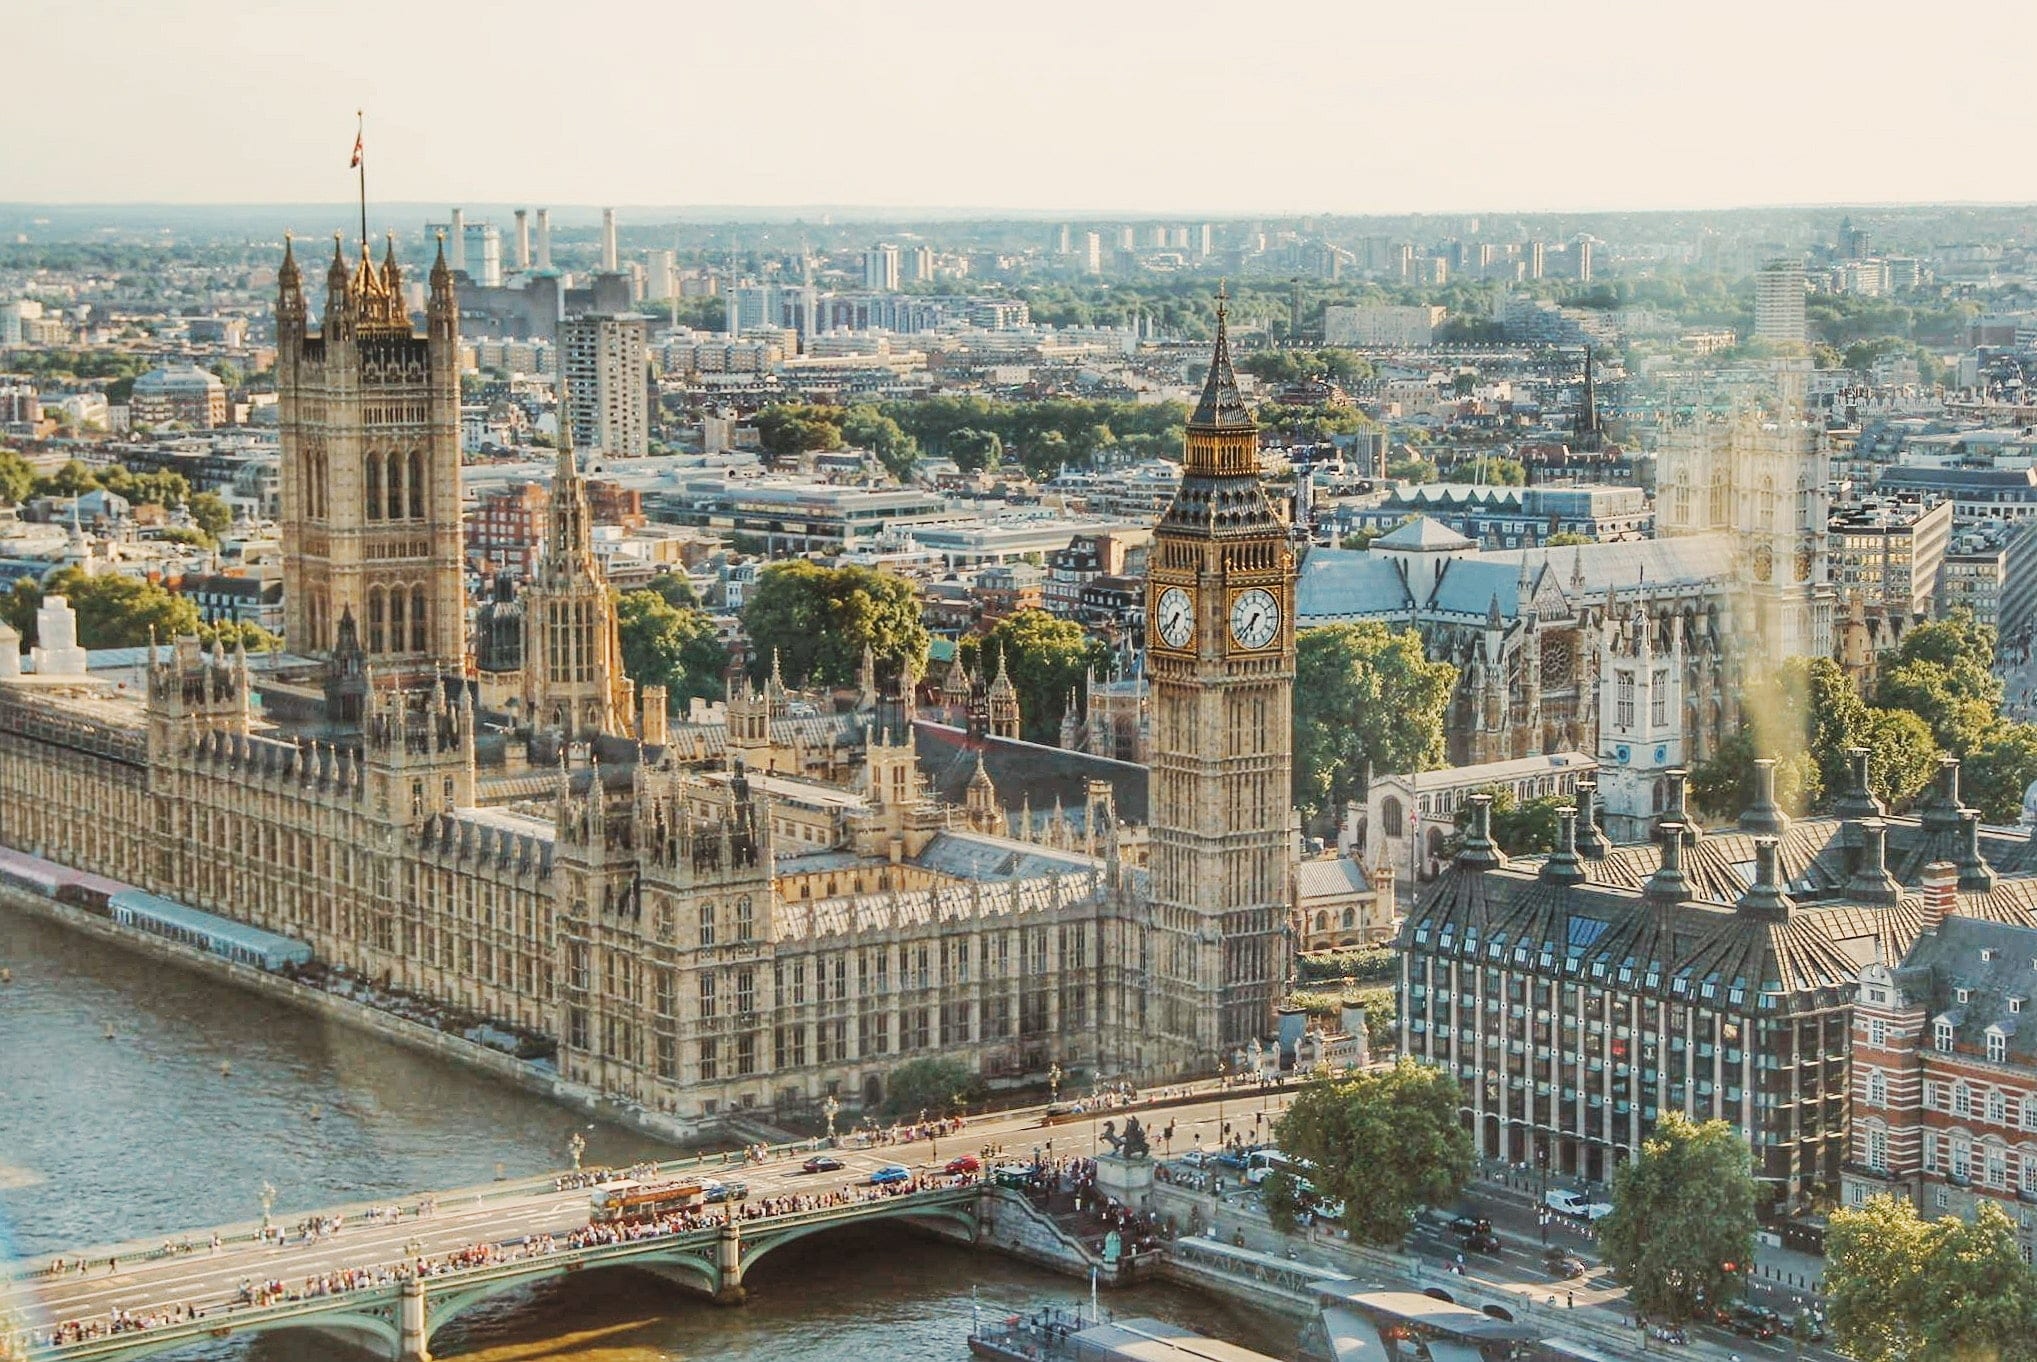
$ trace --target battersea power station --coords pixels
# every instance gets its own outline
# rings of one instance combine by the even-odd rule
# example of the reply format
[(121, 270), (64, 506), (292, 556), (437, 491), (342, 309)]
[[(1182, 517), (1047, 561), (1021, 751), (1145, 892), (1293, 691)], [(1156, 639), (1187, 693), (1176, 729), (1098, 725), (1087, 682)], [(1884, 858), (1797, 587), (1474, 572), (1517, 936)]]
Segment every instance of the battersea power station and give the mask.
[[(1255, 425), (1239, 396), (1221, 323), (1208, 379), (1186, 431), (1186, 476), (1156, 530), (1148, 592), (1152, 737), (1148, 770), (1068, 752), (1062, 767), (1030, 769), (976, 721), (919, 712), (913, 674), (885, 676), (867, 655), (858, 695), (804, 702), (778, 677), (732, 683), (724, 721), (668, 723), (665, 693), (624, 676), (613, 599), (594, 554), (584, 480), (563, 428), (542, 559), (514, 600), (489, 604), (491, 686), (474, 669), (462, 550), (457, 298), (443, 254), (431, 270), (424, 330), (406, 313), (400, 264), (334, 247), (320, 316), (310, 316), (298, 260), (286, 247), (277, 298), (287, 653), (259, 660), (178, 638), (121, 668), (86, 664), (61, 601), (46, 601), (32, 667), (23, 671), (17, 637), (0, 640), (0, 842), (130, 895), (285, 937), (358, 989), (429, 1004), (554, 1043), (561, 1077), (690, 1121), (738, 1111), (880, 1100), (889, 1070), (912, 1057), (951, 1056), (994, 1081), (1043, 1077), (1053, 1065), (1139, 1081), (1207, 1071), (1270, 1028), (1285, 967), (1284, 925), (1296, 857), (1289, 796), (1296, 565), (1286, 525), (1259, 482)], [(1057, 817), (1013, 819), (1021, 798)]]

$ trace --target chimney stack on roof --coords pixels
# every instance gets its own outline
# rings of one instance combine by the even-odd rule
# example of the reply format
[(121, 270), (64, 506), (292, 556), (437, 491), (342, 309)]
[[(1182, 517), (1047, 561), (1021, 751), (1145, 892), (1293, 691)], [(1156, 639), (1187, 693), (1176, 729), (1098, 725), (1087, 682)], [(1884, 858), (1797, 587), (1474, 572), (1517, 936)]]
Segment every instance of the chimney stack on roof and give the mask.
[(1794, 905), (1780, 881), (1777, 838), (1763, 835), (1755, 838), (1755, 874), (1753, 880), (1737, 901), (1737, 909), (1750, 915), (1770, 919), (1786, 919)]
[(1865, 819), (1856, 824), (1859, 840), (1857, 865), (1844, 890), (1848, 897), (1876, 903), (1894, 903), (1900, 896), (1901, 885), (1888, 870), (1886, 862), (1886, 824), (1879, 819)]
[(1576, 787), (1578, 819), (1577, 850), (1581, 856), (1602, 860), (1610, 848), (1598, 824), (1596, 780), (1580, 779)]
[(1587, 876), (1579, 858), (1577, 847), (1577, 830), (1578, 810), (1570, 805), (1558, 808), (1559, 832), (1556, 849), (1543, 863), (1539, 877), (1545, 884), (1572, 885), (1584, 882)]
[(1759, 758), (1754, 762), (1755, 796), (1754, 803), (1739, 816), (1738, 825), (1742, 831), (1763, 835), (1780, 836), (1788, 830), (1790, 820), (1777, 803), (1775, 795), (1775, 775), (1776, 761), (1771, 758)]
[(1942, 924), (1946, 916), (1957, 910), (1958, 868), (1952, 862), (1938, 861), (1924, 867), (1920, 877), (1922, 905), (1921, 930), (1926, 933), (1935, 932)]
[(1872, 794), (1869, 776), (1869, 750), (1863, 747), (1853, 747), (1848, 749), (1851, 778), (1849, 789), (1843, 792), (1833, 805), (1833, 812), (1842, 818), (1857, 819), (1880, 818), (1886, 813), (1886, 806)]
[(1666, 822), (1658, 825), (1658, 843), (1661, 858), (1659, 867), (1643, 885), (1643, 896), (1646, 901), (1659, 906), (1672, 906), (1690, 898), (1689, 884), (1682, 868), (1685, 828), (1680, 823)]
[(1481, 792), (1470, 795), (1467, 801), (1470, 811), (1470, 820), (1454, 863), (1460, 867), (1482, 871), (1504, 865), (1505, 859), (1491, 838), (1490, 823), (1492, 795)]
[(1997, 875), (1984, 858), (1980, 846), (1980, 830), (1981, 816), (1978, 810), (1963, 808), (1960, 812), (1960, 835), (1958, 859), (1958, 887), (1963, 893), (1987, 893), (1996, 887)]

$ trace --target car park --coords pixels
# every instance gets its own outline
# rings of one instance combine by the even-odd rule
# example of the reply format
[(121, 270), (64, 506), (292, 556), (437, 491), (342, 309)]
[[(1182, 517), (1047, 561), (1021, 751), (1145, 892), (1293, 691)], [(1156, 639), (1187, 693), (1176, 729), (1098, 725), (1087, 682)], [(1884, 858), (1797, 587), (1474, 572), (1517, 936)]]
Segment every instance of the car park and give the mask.
[(802, 1171), (808, 1173), (839, 1171), (845, 1167), (843, 1161), (831, 1155), (819, 1154), (806, 1159), (802, 1165)]

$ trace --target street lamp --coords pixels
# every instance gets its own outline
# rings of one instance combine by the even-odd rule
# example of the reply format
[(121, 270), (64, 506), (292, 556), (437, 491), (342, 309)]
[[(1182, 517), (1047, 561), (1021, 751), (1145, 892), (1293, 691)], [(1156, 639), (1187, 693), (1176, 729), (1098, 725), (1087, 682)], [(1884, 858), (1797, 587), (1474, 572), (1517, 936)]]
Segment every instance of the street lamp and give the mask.
[(1060, 1065), (1056, 1062), (1051, 1065), (1047, 1075), (1050, 1083), (1050, 1104), (1058, 1104), (1059, 1087), (1065, 1075)]
[(568, 1148), (574, 1172), (582, 1171), (582, 1159), (586, 1149), (586, 1141), (581, 1132), (575, 1130), (570, 1137), (568, 1143)]
[(1227, 1142), (1225, 1138), (1226, 1130), (1223, 1117), (1224, 1107), (1224, 1093), (1227, 1080), (1227, 1061), (1220, 1056), (1218, 1067), (1219, 1086), (1218, 1091), (1218, 1127), (1216, 1144), (1220, 1153), (1225, 1147)]
[(827, 1139), (832, 1148), (837, 1142), (835, 1122), (841, 1107), (838, 1098), (830, 1092), (823, 1101), (822, 1108), (827, 1124)]

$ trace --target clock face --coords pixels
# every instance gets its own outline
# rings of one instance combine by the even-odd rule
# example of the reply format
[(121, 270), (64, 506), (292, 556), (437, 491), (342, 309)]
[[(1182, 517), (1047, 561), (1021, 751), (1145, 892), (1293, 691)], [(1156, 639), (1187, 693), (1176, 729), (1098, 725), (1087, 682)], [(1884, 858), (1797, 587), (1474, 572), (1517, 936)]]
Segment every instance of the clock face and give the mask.
[(1194, 610), (1192, 598), (1187, 591), (1179, 587), (1169, 587), (1161, 593), (1157, 603), (1157, 625), (1160, 638), (1168, 647), (1183, 648), (1189, 644), (1193, 634)]
[(1231, 634), (1238, 644), (1249, 649), (1263, 648), (1272, 642), (1278, 634), (1281, 617), (1280, 605), (1272, 593), (1263, 589), (1255, 588), (1242, 593), (1234, 600), (1230, 615)]

